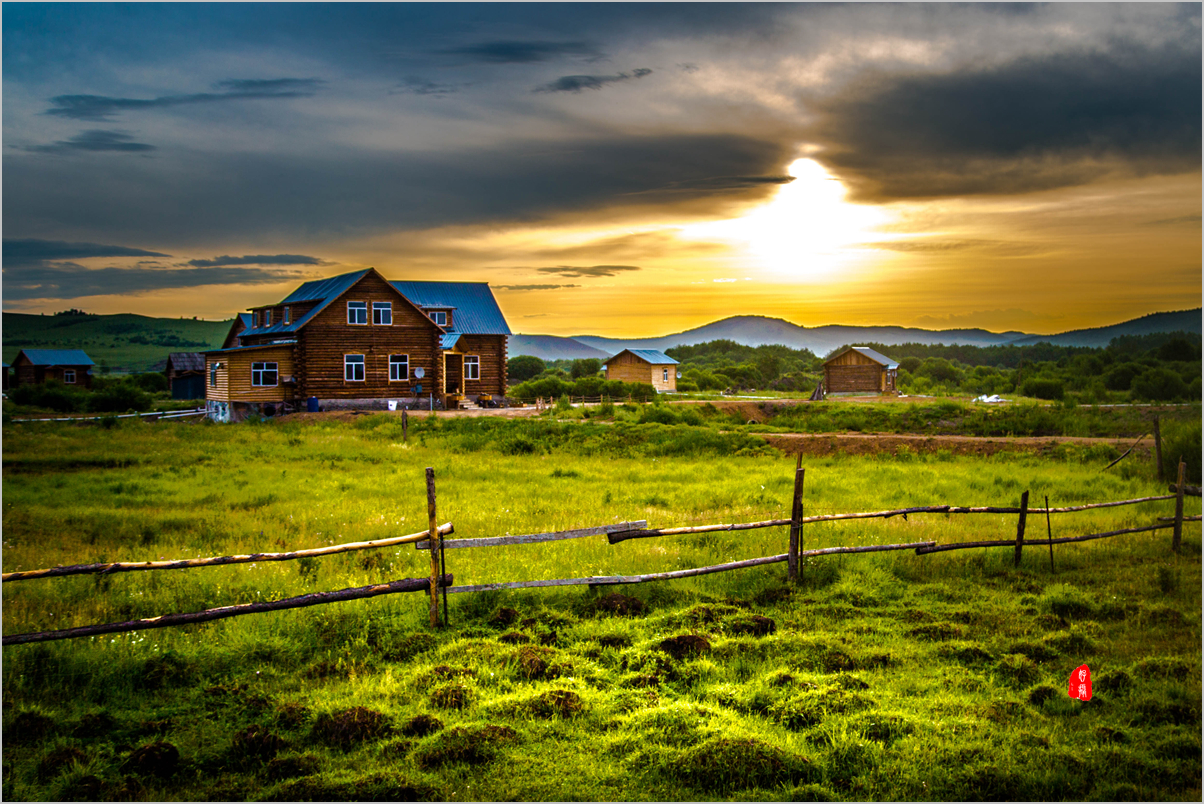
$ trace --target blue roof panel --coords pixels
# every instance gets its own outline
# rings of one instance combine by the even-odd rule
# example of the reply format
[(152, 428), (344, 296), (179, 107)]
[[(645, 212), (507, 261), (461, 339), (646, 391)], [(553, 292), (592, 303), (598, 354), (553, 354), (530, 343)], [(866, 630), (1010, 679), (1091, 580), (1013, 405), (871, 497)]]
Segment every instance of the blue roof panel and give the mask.
[(304, 316), (285, 325), (281, 322), (274, 323), (267, 327), (257, 327), (251, 326), (242, 334), (251, 335), (266, 335), (295, 333), (368, 273), (370, 269), (304, 283), (278, 304), (287, 305), (300, 302), (315, 301), (320, 302)]
[(64, 365), (95, 365), (94, 361), (82, 350), (74, 349), (46, 350), (36, 349), (26, 349), (20, 351), (35, 365), (41, 366)]
[(626, 349), (609, 358), (603, 363), (607, 363), (620, 355), (624, 352), (628, 352), (649, 363), (655, 365), (678, 365), (677, 361), (658, 350), (646, 349)]
[(452, 325), (444, 328), (448, 333), (478, 335), (508, 335), (512, 334), (487, 282), (395, 281), (389, 283), (417, 306), (424, 309), (451, 309), (453, 313), (451, 317)]

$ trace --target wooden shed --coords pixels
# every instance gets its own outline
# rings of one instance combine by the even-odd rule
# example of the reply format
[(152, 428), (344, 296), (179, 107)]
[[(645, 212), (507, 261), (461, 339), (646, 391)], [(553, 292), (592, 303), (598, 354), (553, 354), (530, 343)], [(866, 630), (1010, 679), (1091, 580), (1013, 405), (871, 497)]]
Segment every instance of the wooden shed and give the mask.
[(92, 370), (95, 364), (84, 351), (77, 349), (36, 350), (29, 349), (19, 351), (12, 364), (14, 375), (11, 382), (14, 386), (28, 384), (40, 384), (52, 380), (58, 380), (65, 384), (85, 388), (92, 388)]
[(605, 361), (606, 379), (650, 384), (659, 392), (675, 392), (678, 361), (657, 350), (645, 349), (626, 349)]
[(206, 395), (205, 386), (205, 375), (206, 365), (204, 355), (197, 353), (170, 353), (166, 362), (165, 373), (171, 390), (172, 398), (181, 400), (196, 399), (204, 399)]
[(852, 346), (843, 350), (826, 360), (823, 365), (825, 393), (848, 393), (853, 392), (887, 394), (896, 392), (898, 363), (868, 347)]

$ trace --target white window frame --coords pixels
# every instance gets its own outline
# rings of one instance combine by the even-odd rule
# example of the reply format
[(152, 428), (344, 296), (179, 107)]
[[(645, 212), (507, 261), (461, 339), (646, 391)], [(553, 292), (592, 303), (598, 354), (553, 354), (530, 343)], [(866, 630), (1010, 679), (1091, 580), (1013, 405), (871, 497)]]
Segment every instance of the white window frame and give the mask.
[[(251, 383), (252, 387), (273, 387), (278, 386), (279, 382), (278, 362), (274, 361), (259, 361), (251, 363)], [(269, 383), (264, 381), (265, 377), (269, 372), (273, 381)]]
[(75, 370), (66, 369), (63, 373), (63, 382), (66, 384), (76, 384), (76, 374)]
[(669, 370), (667, 369), (663, 369), (663, 381), (664, 383), (668, 383), (669, 379)]
[[(409, 359), (408, 354), (391, 354), (389, 357), (389, 382), (409, 382)], [(400, 366), (404, 366), (404, 371), (400, 370)]]
[(262, 310), (263, 322), (263, 326), (266, 327), (271, 326), (271, 312), (270, 308)]
[(479, 356), (473, 355), (465, 355), (463, 365), (463, 370), (464, 380), (469, 380), (480, 381), (480, 360)]
[[(366, 382), (366, 363), (364, 354), (344, 354), (344, 378), (346, 382)], [(357, 366), (359, 371), (354, 371)], [(359, 376), (353, 376), (358, 373)]]
[(214, 363), (210, 364), (210, 387), (216, 388), (218, 384), (217, 380), (218, 372), (218, 363)]
[(373, 325), (377, 325), (392, 326), (392, 302), (372, 302), (372, 321)]
[(434, 323), (440, 326), (447, 326), (447, 311), (432, 311), (427, 313), (428, 315)]
[[(347, 321), (348, 325), (368, 325), (368, 307), (366, 301), (347, 301)], [(362, 316), (362, 320), (359, 320)]]
[(283, 308), (283, 324), (286, 326), (290, 324), (291, 317), (290, 313), (291, 313), (290, 307), (287, 306)]

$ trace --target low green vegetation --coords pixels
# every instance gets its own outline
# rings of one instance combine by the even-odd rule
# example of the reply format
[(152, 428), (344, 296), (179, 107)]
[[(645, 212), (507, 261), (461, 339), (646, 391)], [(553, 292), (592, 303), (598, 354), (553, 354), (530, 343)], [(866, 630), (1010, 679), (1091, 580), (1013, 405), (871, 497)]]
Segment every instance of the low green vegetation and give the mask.
[(203, 407), (205, 400), (172, 400), (166, 376), (158, 371), (134, 375), (94, 377), (91, 389), (67, 384), (53, 379), (44, 383), (20, 385), (10, 390), (4, 406), (4, 415), (9, 418), (50, 413), (68, 414), (145, 412), (156, 410)]
[[(1169, 531), (1057, 547), (1052, 571), (1046, 547), (1029, 547), (1015, 569), (1010, 548), (918, 555), (905, 552), (805, 559), (798, 586), (787, 585), (783, 564), (669, 582), (449, 595), (451, 628), (431, 629), (422, 595), (397, 595), (185, 627), (3, 648), (3, 796), (10, 800), (766, 800), (1199, 799), (1201, 771), (1200, 530), (1187, 524), (1181, 554), (1169, 551)], [(660, 527), (787, 517), (795, 463), (743, 430), (635, 419), (675, 414), (678, 406), (613, 406), (604, 422), (411, 417), (406, 441), (397, 416), (365, 415), (350, 423), (267, 422), (236, 426), (126, 422), (115, 425), (5, 424), (3, 523), (5, 571), (84, 562), (188, 557), (305, 548), (423, 531), (427, 525), (424, 467), (435, 467), (440, 521), (454, 521), (457, 538), (539, 532), (639, 519)], [(428, 555), (408, 546), (308, 560), (5, 583), (3, 589), (5, 635), (285, 597), (429, 574)], [(1094, 453), (1068, 451), (1053, 459), (1010, 453), (983, 460), (906, 454), (806, 460), (806, 514), (930, 504), (1015, 504), (1025, 489), (1060, 506), (1162, 493), (1149, 462), (1125, 461), (1105, 473)], [(456, 584), (668, 571), (785, 552), (786, 528), (608, 542), (603, 538), (446, 552)], [(1011, 538), (1016, 517), (928, 515), (805, 527), (803, 547)], [(1173, 508), (1166, 502), (1054, 517), (1055, 536), (1145, 525)], [(1090, 703), (1067, 697), (1068, 674), (1085, 663), (1094, 677)], [(1044, 536), (1044, 524), (1029, 517), (1030, 537)]]

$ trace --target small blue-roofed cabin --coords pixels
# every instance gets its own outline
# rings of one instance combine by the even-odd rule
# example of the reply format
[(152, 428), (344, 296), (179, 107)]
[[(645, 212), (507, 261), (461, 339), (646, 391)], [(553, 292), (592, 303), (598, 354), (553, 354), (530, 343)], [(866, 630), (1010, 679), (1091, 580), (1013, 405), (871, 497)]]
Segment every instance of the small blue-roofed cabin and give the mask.
[(828, 358), (823, 364), (825, 393), (865, 393), (896, 394), (898, 363), (868, 347), (851, 346)]
[(607, 379), (650, 384), (659, 392), (675, 392), (678, 361), (657, 350), (647, 349), (626, 349), (607, 360), (605, 364)]
[(84, 351), (76, 349), (61, 349), (51, 350), (29, 349), (20, 351), (14, 359), (12, 366), (14, 373), (12, 380), (14, 386), (28, 384), (41, 384), (51, 380), (57, 380), (69, 386), (91, 388), (92, 384), (92, 371), (95, 363)]

